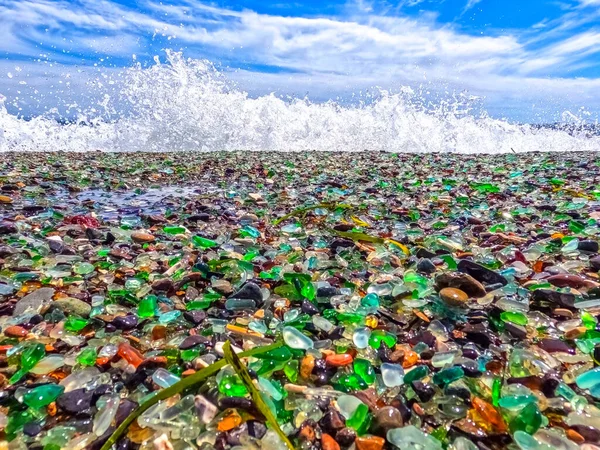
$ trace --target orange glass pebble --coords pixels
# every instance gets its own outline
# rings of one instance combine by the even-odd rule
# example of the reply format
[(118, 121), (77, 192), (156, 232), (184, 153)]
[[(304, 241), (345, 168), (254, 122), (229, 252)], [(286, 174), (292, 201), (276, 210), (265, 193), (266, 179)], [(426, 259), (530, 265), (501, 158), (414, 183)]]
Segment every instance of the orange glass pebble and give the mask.
[(302, 360), (300, 368), (300, 374), (302, 378), (306, 379), (310, 376), (315, 365), (315, 358), (311, 355), (306, 355)]
[(327, 364), (334, 367), (340, 367), (348, 365), (353, 362), (353, 358), (350, 354), (344, 353), (342, 354), (335, 354), (327, 356), (326, 361)]
[(10, 326), (3, 330), (5, 331), (4, 332), (5, 336), (18, 338), (27, 336), (28, 332), (25, 328), (18, 326)]
[(340, 446), (334, 438), (328, 434), (324, 433), (322, 436), (321, 440), (322, 448), (324, 450), (340, 450)]
[(237, 427), (242, 424), (242, 419), (240, 415), (235, 411), (231, 411), (228, 415), (224, 416), (219, 422), (217, 426), (218, 431), (228, 431), (232, 429)]
[(410, 351), (405, 351), (404, 356), (404, 358), (402, 364), (403, 368), (409, 368), (415, 365), (418, 361), (419, 360), (419, 356), (416, 352), (409, 350)]
[[(477, 397), (473, 397), (472, 404), (478, 414), (485, 423), (484, 428), (489, 428), (490, 426), (495, 430), (499, 432), (504, 432), (507, 430), (506, 425), (504, 421), (498, 411), (489, 403)], [(480, 427), (483, 424), (477, 423)]]
[(385, 443), (385, 439), (381, 437), (375, 436), (363, 436), (355, 438), (355, 445), (357, 450), (382, 450)]
[(102, 366), (106, 364), (110, 361), (110, 358), (106, 357), (100, 357), (96, 359), (96, 365)]
[(568, 439), (578, 444), (582, 444), (585, 442), (585, 438), (580, 434), (574, 430), (573, 429), (569, 429), (567, 430), (566, 431), (566, 435)]
[(137, 350), (130, 345), (126, 343), (120, 343), (118, 350), (118, 355), (132, 365), (137, 368), (144, 360), (143, 355)]

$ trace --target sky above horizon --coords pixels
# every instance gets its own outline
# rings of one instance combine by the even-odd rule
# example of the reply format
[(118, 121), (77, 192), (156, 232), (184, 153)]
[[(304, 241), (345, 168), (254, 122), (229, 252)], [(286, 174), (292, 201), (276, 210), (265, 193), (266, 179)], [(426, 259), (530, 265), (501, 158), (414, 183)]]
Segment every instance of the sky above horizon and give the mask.
[(12, 113), (32, 114), (51, 107), (58, 101), (80, 102), (88, 93), (91, 82), (110, 85), (113, 76), (136, 62), (153, 65), (156, 57), (163, 61), (166, 48), (183, 52), (184, 57), (210, 60), (228, 77), (253, 96), (271, 93), (312, 98), (315, 102), (336, 99), (350, 103), (374, 87), (394, 91), (406, 86), (435, 97), (462, 94), (479, 98), (490, 115), (518, 121), (551, 121), (579, 117), (596, 120), (600, 113), (600, 0), (459, 0), (339, 1), (295, 0), (291, 2), (247, 0), (231, 1), (176, 0), (172, 2), (116, 0), (0, 0), (0, 92)]

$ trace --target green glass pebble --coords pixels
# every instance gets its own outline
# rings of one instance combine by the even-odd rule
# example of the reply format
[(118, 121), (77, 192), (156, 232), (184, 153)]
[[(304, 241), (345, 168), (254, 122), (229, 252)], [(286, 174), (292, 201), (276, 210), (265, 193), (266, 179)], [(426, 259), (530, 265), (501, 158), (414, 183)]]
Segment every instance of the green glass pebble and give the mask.
[(154, 317), (156, 311), (157, 305), (157, 300), (156, 296), (150, 295), (141, 300), (138, 306), (138, 316), (141, 318), (147, 318)]
[(455, 366), (450, 368), (446, 369), (434, 374), (433, 378), (433, 382), (438, 385), (445, 385), (451, 383), (464, 377), (464, 371), (460, 366)]
[(69, 316), (64, 325), (64, 329), (68, 331), (74, 332), (78, 332), (85, 328), (88, 325), (89, 321), (79, 316), (73, 315)]
[(383, 342), (387, 347), (391, 348), (395, 346), (397, 341), (397, 337), (391, 333), (381, 330), (374, 330), (371, 334), (369, 338), (369, 345), (375, 349), (379, 349)]
[(361, 305), (368, 308), (378, 308), (380, 305), (379, 297), (374, 293), (370, 293), (361, 299)]
[(571, 220), (568, 225), (569, 230), (575, 234), (579, 234), (585, 229), (585, 225), (580, 222), (572, 220)]
[(518, 312), (505, 311), (501, 313), (501, 319), (505, 322), (510, 322), (515, 324), (524, 326), (528, 324), (528, 319), (526, 315), (522, 313)]
[(32, 410), (28, 409), (29, 410), (11, 412), (8, 416), (8, 421), (5, 430), (4, 430), (6, 434), (9, 441), (15, 438), (16, 434), (22, 429), (24, 425), (31, 422), (35, 420)]
[(45, 347), (43, 344), (35, 344), (30, 346), (25, 349), (21, 356), (21, 368), (28, 371), (34, 367), (46, 354)]
[(247, 225), (244, 225), (240, 230), (240, 234), (244, 237), (249, 237), (256, 238), (260, 237), (261, 234), (259, 230), (251, 226)]
[[(354, 313), (338, 313), (334, 315), (340, 323), (347, 324), (360, 324), (364, 323), (365, 318), (362, 314)], [(326, 317), (326, 318), (330, 319), (330, 317)], [(325, 317), (325, 313), (324, 316)]]
[(370, 415), (368, 406), (361, 402), (358, 406), (351, 417), (346, 420), (346, 426), (354, 429), (359, 435), (364, 433), (368, 428), (370, 423), (371, 414)]
[(186, 233), (187, 229), (185, 227), (181, 226), (165, 226), (163, 229), (164, 232), (171, 235), (183, 234)]
[(199, 356), (200, 350), (201, 349), (195, 348), (191, 348), (193, 349), (181, 350), (181, 351), (180, 355), (182, 360), (186, 362), (188, 362), (192, 361)]
[(212, 240), (198, 236), (194, 236), (192, 237), (192, 241), (193, 245), (202, 249), (206, 249), (216, 247), (218, 246), (218, 243)]
[(430, 372), (428, 367), (424, 365), (420, 365), (415, 367), (411, 370), (405, 373), (404, 378), (404, 383), (410, 385), (414, 381), (420, 380), (427, 376)]
[(9, 380), (10, 383), (13, 384), (17, 382), (42, 359), (43, 359), (46, 353), (45, 350), (45, 346), (42, 344), (35, 344), (29, 346), (25, 349), (21, 355), (20, 362), (20, 369), (16, 371), (13, 375)]
[(40, 408), (48, 405), (57, 399), (64, 391), (64, 387), (56, 384), (49, 384), (36, 387), (28, 391), (23, 397), (23, 402), (28, 406), (35, 408)]
[(236, 375), (224, 376), (221, 380), (218, 387), (219, 391), (220, 392), (225, 395), (235, 397), (243, 397), (248, 394), (247, 389), (241, 381)]
[(517, 410), (531, 403), (537, 403), (537, 398), (532, 395), (518, 395), (514, 396), (504, 396), (499, 400), (498, 405), (504, 409), (513, 410)]
[(77, 357), (77, 362), (84, 366), (91, 366), (95, 365), (97, 357), (97, 353), (95, 348), (85, 348)]
[(517, 431), (522, 431), (532, 435), (542, 426), (542, 415), (535, 403), (530, 403), (526, 405), (514, 419), (510, 421), (509, 426), (510, 432), (514, 433)]
[(125, 283), (125, 288), (130, 291), (137, 292), (142, 286), (142, 280), (141, 280), (137, 278), (129, 278)]
[(264, 375), (272, 373), (276, 371), (282, 370), (286, 365), (286, 361), (268, 360), (263, 360), (261, 367), (256, 371), (258, 375)]
[(346, 374), (338, 372), (331, 380), (332, 385), (338, 390), (345, 392), (349, 392), (353, 391), (366, 389), (368, 386), (357, 374), (353, 373), (346, 373)]
[(496, 407), (498, 406), (501, 397), (502, 379), (498, 377), (496, 377), (492, 385), (492, 405)]
[(83, 275), (89, 274), (95, 271), (95, 267), (91, 264), (86, 262), (80, 262), (82, 263), (77, 263), (73, 266), (73, 270), (76, 274)]
[(267, 352), (256, 355), (257, 358), (262, 359), (269, 359), (277, 361), (287, 361), (292, 358), (292, 353), (289, 347), (285, 346), (281, 346), (281, 347), (271, 350)]
[(211, 306), (212, 302), (212, 300), (208, 299), (203, 299), (201, 300), (195, 300), (190, 302), (186, 304), (186, 310), (190, 311), (207, 309)]
[(295, 383), (297, 382), (299, 374), (299, 362), (296, 360), (291, 360), (286, 363), (284, 367), (284, 373), (290, 382)]
[(584, 326), (587, 330), (595, 330), (597, 325), (598, 321), (593, 315), (586, 311), (584, 311), (581, 315), (581, 319)]
[(375, 371), (372, 365), (369, 361), (365, 359), (358, 358), (354, 360), (353, 365), (354, 371), (357, 375), (361, 377), (364, 382), (370, 385), (375, 382), (376, 376)]

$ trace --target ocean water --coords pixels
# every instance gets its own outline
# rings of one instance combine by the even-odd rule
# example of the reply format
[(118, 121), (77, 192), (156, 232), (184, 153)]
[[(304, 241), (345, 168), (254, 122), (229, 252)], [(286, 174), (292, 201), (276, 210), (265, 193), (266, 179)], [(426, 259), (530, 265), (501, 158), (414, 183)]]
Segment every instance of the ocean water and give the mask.
[(186, 59), (179, 53), (167, 52), (167, 62), (149, 67), (134, 66), (126, 71), (119, 83), (121, 87), (117, 92), (94, 91), (96, 105), (94, 109), (82, 109), (73, 117), (58, 117), (54, 114), (23, 118), (10, 114), (0, 99), (0, 152), (49, 151), (122, 151), (218, 151), (227, 150), (270, 151), (364, 151), (494, 153), (542, 151), (600, 151), (600, 136), (593, 124), (585, 127), (576, 122), (564, 127), (556, 126), (550, 127), (519, 124), (492, 118), (466, 101), (456, 100), (430, 104), (408, 88), (396, 93), (381, 92), (369, 101), (342, 103), (333, 102), (317, 103), (304, 98), (281, 98), (271, 94), (253, 98), (230, 82), (207, 61)]

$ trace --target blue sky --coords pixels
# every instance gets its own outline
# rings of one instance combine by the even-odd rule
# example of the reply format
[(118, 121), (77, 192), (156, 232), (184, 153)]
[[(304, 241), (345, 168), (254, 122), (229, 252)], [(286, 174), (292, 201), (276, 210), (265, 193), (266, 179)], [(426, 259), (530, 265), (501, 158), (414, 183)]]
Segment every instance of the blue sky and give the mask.
[(446, 96), (461, 92), (480, 98), (492, 116), (524, 121), (556, 120), (571, 115), (596, 118), (600, 110), (600, 0), (458, 0), (340, 1), (294, 0), (262, 1), (254, 0), (205, 2), (198, 0), (159, 1), (153, 0), (0, 0), (0, 93), (15, 112), (15, 104), (27, 113), (50, 105), (59, 98), (77, 103), (89, 93), (90, 80), (106, 85), (123, 69), (137, 62), (153, 65), (156, 55), (164, 61), (164, 49), (182, 50), (185, 57), (210, 59), (231, 79), (254, 96), (272, 92), (284, 95), (306, 95), (318, 101), (340, 98), (347, 102), (374, 86), (395, 91), (406, 85), (429, 95)]

